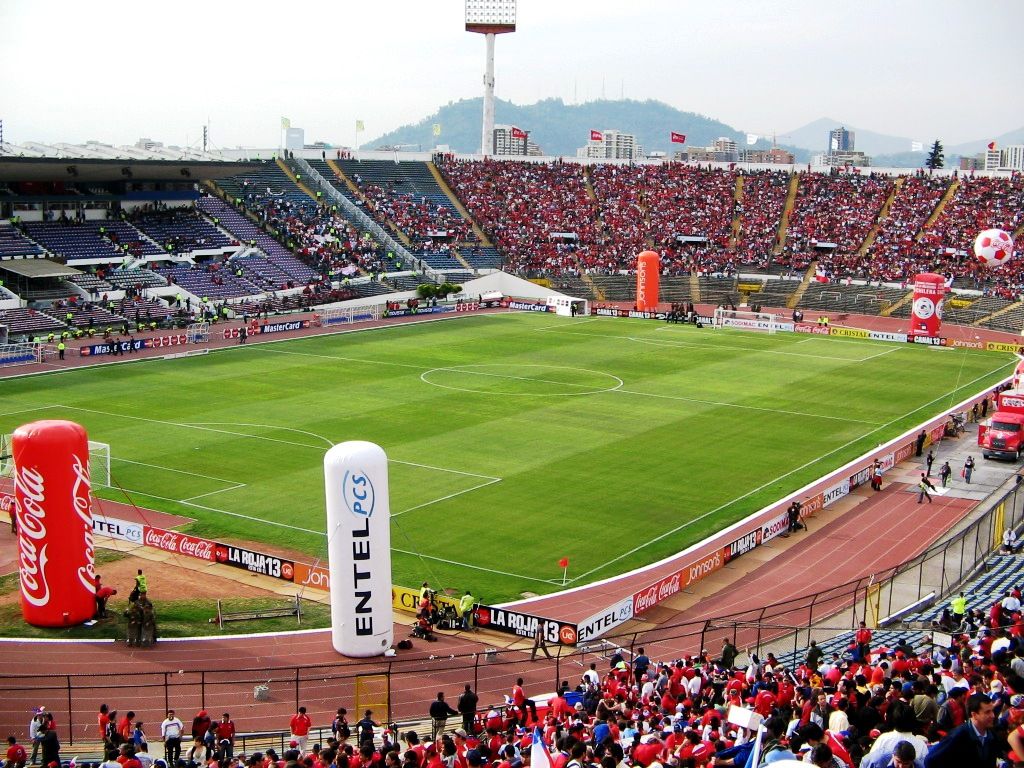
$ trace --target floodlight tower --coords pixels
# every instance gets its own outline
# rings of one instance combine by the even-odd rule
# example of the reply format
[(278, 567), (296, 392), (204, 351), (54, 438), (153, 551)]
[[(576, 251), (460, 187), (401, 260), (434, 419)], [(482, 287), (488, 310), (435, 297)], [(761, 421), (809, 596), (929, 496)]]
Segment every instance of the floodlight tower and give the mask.
[(517, 0), (465, 0), (465, 30), (471, 32), (484, 34), (486, 41), (486, 70), (484, 76), (484, 92), (481, 152), (485, 157), (493, 154), (494, 109), (494, 62), (495, 38), (497, 34), (514, 32), (516, 27), (516, 8)]

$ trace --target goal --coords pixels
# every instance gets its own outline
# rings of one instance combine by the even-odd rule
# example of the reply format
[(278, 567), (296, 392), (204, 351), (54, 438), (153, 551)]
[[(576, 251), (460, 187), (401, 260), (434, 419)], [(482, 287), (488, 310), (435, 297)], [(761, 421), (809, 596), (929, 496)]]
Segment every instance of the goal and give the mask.
[[(88, 444), (89, 448), (89, 463), (91, 484), (93, 489), (111, 486), (111, 473), (110, 469), (111, 457), (110, 444), (89, 440)], [(15, 472), (11, 439), (11, 434), (0, 435), (0, 478), (12, 480)]]
[(324, 309), (320, 314), (320, 324), (325, 327), (340, 324), (350, 324), (356, 322), (374, 320), (381, 320), (384, 305), (378, 304), (372, 305), (363, 305)]
[(186, 339), (189, 344), (195, 344), (210, 342), (210, 328), (208, 322), (190, 324), (186, 329)]
[(766, 332), (773, 335), (777, 330), (784, 330), (786, 326), (777, 314), (725, 309), (720, 307), (715, 309), (713, 316), (713, 327), (717, 329), (724, 328), (733, 328), (742, 330)]

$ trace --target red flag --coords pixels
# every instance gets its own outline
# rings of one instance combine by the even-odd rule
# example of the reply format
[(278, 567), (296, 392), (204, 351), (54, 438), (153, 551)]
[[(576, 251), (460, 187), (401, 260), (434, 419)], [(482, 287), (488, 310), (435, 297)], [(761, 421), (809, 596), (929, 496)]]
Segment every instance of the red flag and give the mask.
[(603, 141), (603, 133), (597, 130), (591, 129), (590, 134), (590, 141)]
[(511, 137), (515, 139), (527, 139), (527, 133), (523, 130), (514, 126), (511, 130)]
[(562, 557), (558, 562), (558, 566), (564, 569), (568, 567), (569, 561), (568, 557)]
[(988, 144), (987, 147), (990, 150), (995, 150), (996, 148), (996, 142), (993, 141)]
[(686, 141), (686, 135), (681, 133), (675, 132), (671, 132), (671, 142), (684, 144)]

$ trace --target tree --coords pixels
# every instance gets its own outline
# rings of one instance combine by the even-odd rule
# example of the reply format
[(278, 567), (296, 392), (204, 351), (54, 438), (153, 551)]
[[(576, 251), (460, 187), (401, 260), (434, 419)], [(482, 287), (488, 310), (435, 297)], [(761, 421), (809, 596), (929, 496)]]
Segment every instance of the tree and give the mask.
[(417, 286), (417, 294), (421, 299), (428, 300), (438, 295), (436, 284), (430, 283), (424, 283)]
[(944, 168), (944, 148), (939, 140), (936, 139), (930, 150), (927, 158), (925, 162), (925, 167), (933, 170)]

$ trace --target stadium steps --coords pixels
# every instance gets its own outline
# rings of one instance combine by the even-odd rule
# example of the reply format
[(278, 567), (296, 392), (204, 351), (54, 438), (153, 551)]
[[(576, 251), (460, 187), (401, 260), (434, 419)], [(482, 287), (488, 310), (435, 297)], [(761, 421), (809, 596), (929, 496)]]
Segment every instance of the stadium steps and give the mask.
[(955, 195), (959, 187), (959, 178), (954, 178), (952, 183), (940, 199), (935, 208), (922, 225), (915, 238), (920, 243), (927, 229), (931, 228), (941, 215), (946, 205)]
[(743, 175), (738, 174), (736, 180), (734, 192), (734, 216), (731, 228), (731, 244), (733, 247), (740, 242), (742, 224), (738, 206), (743, 202), (743, 185), (744, 179)]
[(815, 276), (817, 271), (817, 261), (812, 261), (807, 270), (800, 284), (797, 288), (789, 297), (786, 304), (786, 308), (793, 309), (797, 307)]
[(884, 308), (880, 314), (883, 317), (889, 317), (900, 310), (912, 300), (913, 296), (913, 291), (908, 291), (904, 296), (894, 303)]
[(592, 183), (591, 172), (591, 167), (588, 165), (583, 167), (583, 174), (586, 193), (590, 200), (596, 203), (598, 203), (597, 195)]
[(691, 273), (689, 278), (690, 288), (691, 302), (695, 304), (702, 303), (702, 295), (699, 276), (695, 273)]
[[(994, 320), (1006, 314), (1020, 310), (1024, 307), (1024, 302), (1017, 301), (1002, 307), (979, 319), (971, 324), (977, 326), (990, 324)], [(972, 307), (978, 305), (983, 300), (980, 300), (971, 305)]]
[(889, 216), (891, 208), (896, 196), (900, 191), (905, 181), (905, 177), (898, 177), (890, 193), (884, 202), (882, 207), (876, 220), (873, 224), (859, 249), (856, 254), (858, 258), (864, 258), (875, 241), (882, 222)]
[(346, 196), (356, 201), (361, 201), (365, 207), (365, 199), (355, 183), (347, 176), (339, 165), (333, 159), (327, 159), (326, 162), (328, 166), (338, 179), (343, 180), (345, 187), (349, 190)]
[(799, 186), (800, 178), (799, 174), (794, 173), (790, 179), (782, 217), (780, 222), (775, 252), (777, 256), (781, 252), (786, 242), (788, 230), (789, 222), (795, 206), (795, 202)]
[(465, 221), (469, 222), (474, 233), (479, 241), (481, 246), (486, 247), (493, 247), (492, 243), (479, 225), (473, 218), (469, 212), (455, 194), (434, 163), (431, 161), (426, 163), (427, 167), (441, 191), (445, 194)]
[(303, 191), (302, 192), (315, 201), (319, 202), (314, 192), (304, 183), (297, 176), (292, 170), (281, 158), (277, 158), (275, 162), (280, 169), (286, 174), (290, 181)]
[(595, 283), (589, 274), (585, 273), (581, 273), (579, 277), (582, 283), (584, 283), (590, 291), (595, 297), (597, 301), (606, 301), (607, 298), (603, 289)]
[(465, 268), (471, 272), (475, 272), (474, 267), (463, 257), (459, 251), (458, 246), (453, 246), (450, 252), (453, 257)]

